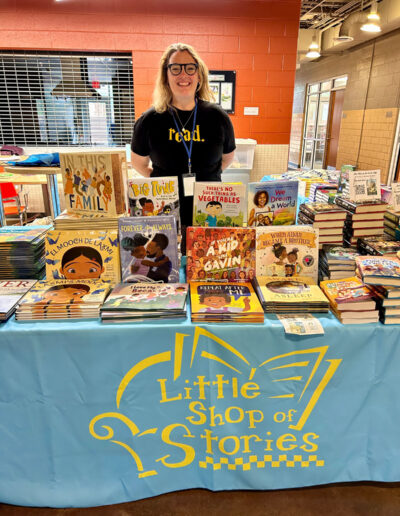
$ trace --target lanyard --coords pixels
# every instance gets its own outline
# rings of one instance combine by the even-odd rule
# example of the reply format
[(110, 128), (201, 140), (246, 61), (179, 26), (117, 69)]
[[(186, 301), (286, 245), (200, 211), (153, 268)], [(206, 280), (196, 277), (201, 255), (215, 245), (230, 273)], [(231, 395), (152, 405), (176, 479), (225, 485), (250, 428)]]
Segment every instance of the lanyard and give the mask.
[(186, 152), (188, 156), (188, 169), (189, 175), (192, 175), (191, 166), (191, 158), (195, 127), (197, 114), (197, 97), (195, 100), (195, 104), (193, 122), (193, 126), (190, 141), (190, 145), (188, 149), (188, 147), (185, 140), (181, 130), (179, 128), (177, 121), (173, 112), (173, 109), (170, 109), (171, 114), (173, 118), (175, 125), (180, 136)]

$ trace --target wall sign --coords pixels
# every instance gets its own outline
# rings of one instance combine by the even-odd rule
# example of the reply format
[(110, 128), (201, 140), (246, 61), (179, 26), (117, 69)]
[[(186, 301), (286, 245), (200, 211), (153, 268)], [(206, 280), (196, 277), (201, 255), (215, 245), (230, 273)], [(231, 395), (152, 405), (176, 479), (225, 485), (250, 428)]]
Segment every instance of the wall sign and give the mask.
[(221, 106), (227, 113), (234, 114), (235, 110), (235, 95), (236, 75), (236, 71), (223, 71), (209, 70), (209, 85), (215, 96), (215, 102)]

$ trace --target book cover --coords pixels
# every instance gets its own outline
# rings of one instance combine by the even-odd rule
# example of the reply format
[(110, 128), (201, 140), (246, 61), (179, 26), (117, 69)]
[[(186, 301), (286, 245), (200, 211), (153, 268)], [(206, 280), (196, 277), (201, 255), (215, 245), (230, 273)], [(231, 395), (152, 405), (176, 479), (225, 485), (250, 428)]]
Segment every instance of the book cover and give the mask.
[(247, 222), (248, 226), (290, 225), (295, 224), (297, 207), (298, 191), (299, 186), (298, 181), (279, 180), (281, 181), (268, 181), (248, 184), (248, 202), (247, 209), (248, 213)]
[(300, 205), (300, 212), (304, 213), (313, 221), (325, 221), (336, 220), (341, 221), (345, 219), (347, 214), (345, 210), (337, 205), (330, 204), (326, 203), (319, 203), (316, 202), (312, 203), (304, 203)]
[(125, 152), (117, 151), (110, 151), (94, 152), (80, 151), (82, 152), (60, 153), (60, 164), (63, 181), (65, 205), (68, 212), (99, 213), (105, 215), (116, 215), (126, 212), (125, 194), (126, 176), (126, 165)]
[(102, 307), (101, 311), (123, 311), (127, 310), (148, 311), (170, 310), (174, 309), (183, 310), (185, 307), (188, 290), (188, 285), (179, 283), (121, 283), (115, 286)]
[(335, 203), (339, 206), (344, 208), (352, 213), (366, 213), (385, 212), (387, 208), (387, 204), (379, 200), (367, 201), (358, 203), (342, 197), (338, 196), (335, 199)]
[(13, 309), (23, 296), (33, 287), (37, 280), (25, 279), (23, 280), (8, 280), (0, 281), (0, 319), (8, 318), (8, 317), (13, 311)]
[(264, 313), (253, 287), (250, 282), (239, 283), (227, 282), (229, 283), (211, 282), (190, 282), (190, 289), (191, 311), (192, 315), (201, 314), (208, 316), (215, 314), (219, 316), (242, 315), (254, 315), (259, 314), (263, 319)]
[(257, 282), (258, 288), (262, 296), (263, 303), (292, 304), (314, 303), (328, 304), (328, 300), (313, 279), (309, 277), (285, 278), (266, 276), (257, 276)]
[(343, 229), (343, 220), (331, 220), (315, 221), (305, 214), (305, 212), (299, 211), (297, 219), (298, 224), (310, 225), (314, 228), (325, 229), (332, 228), (330, 229), (335, 229), (338, 233), (342, 233)]
[(294, 226), (282, 227), (256, 228), (256, 276), (278, 276), (282, 277), (309, 276), (317, 280), (318, 272), (318, 250), (319, 246), (318, 237), (318, 231), (310, 227)]
[(40, 280), (34, 285), (24, 297), (20, 304), (22, 307), (26, 305), (57, 305), (64, 306), (69, 304), (74, 305), (98, 305), (102, 303), (110, 289), (110, 283), (105, 281), (80, 279), (78, 281), (62, 279), (56, 279), (54, 280)]
[(362, 254), (379, 255), (396, 255), (400, 250), (400, 242), (391, 240), (390, 237), (382, 235), (383, 236), (376, 236), (362, 237), (358, 239), (357, 245), (360, 250)]
[[(363, 306), (365, 301), (370, 301), (374, 298), (371, 292), (358, 277), (352, 276), (353, 277), (348, 277), (341, 280), (328, 280), (320, 282), (320, 286), (332, 304), (337, 308), (341, 310), (349, 310), (348, 305), (353, 304), (357, 304), (358, 307)], [(375, 308), (375, 302), (373, 301), (368, 306), (372, 306), (371, 310)], [(346, 305), (342, 309), (341, 305)], [(363, 305), (359, 305), (359, 303), (363, 303)]]
[(227, 228), (187, 227), (186, 257), (186, 271), (187, 279), (191, 281), (213, 280), (230, 281), (240, 280), (245, 281), (251, 280), (255, 275), (255, 229), (249, 228)]
[(178, 222), (179, 220), (179, 202), (178, 177), (154, 177), (144, 178), (134, 178), (128, 180), (128, 189), (129, 211), (131, 217), (155, 216), (166, 215), (173, 215)]
[(351, 165), (342, 165), (341, 168), (338, 180), (338, 186), (337, 190), (338, 194), (344, 196), (348, 196), (349, 192), (349, 173), (355, 170), (355, 166)]
[(396, 256), (360, 256), (356, 258), (356, 264), (360, 274), (364, 283), (373, 283), (380, 284), (381, 280), (383, 285), (393, 285), (395, 286), (400, 284), (400, 261)]
[(120, 281), (120, 259), (117, 230), (103, 231), (99, 230), (85, 231), (62, 231), (52, 230), (47, 233), (45, 246), (46, 274), (46, 279), (99, 279), (116, 283)]
[(328, 264), (342, 264), (355, 263), (355, 259), (359, 254), (355, 247), (347, 248), (340, 246), (324, 246), (322, 251), (324, 258)]
[(177, 246), (177, 233), (175, 217), (171, 215), (164, 216), (122, 217), (119, 221), (119, 231), (121, 262), (121, 276), (123, 282), (154, 282), (175, 283), (179, 282), (179, 264)]
[(381, 170), (357, 170), (349, 172), (349, 199), (355, 202), (376, 201), (381, 202)]
[(195, 182), (194, 187), (193, 214), (193, 226), (220, 227), (242, 227), (245, 220), (246, 206), (246, 185), (215, 182)]

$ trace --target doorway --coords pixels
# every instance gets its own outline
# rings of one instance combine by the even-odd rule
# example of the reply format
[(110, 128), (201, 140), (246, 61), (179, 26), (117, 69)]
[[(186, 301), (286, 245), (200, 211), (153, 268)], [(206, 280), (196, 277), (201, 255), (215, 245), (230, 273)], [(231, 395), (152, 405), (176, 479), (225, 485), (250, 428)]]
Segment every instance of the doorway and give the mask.
[(326, 153), (325, 157), (324, 168), (336, 168), (336, 163), (339, 139), (340, 127), (343, 109), (344, 93), (344, 89), (340, 90), (335, 90), (331, 92), (330, 105), (330, 111), (328, 121), (328, 127), (326, 139)]

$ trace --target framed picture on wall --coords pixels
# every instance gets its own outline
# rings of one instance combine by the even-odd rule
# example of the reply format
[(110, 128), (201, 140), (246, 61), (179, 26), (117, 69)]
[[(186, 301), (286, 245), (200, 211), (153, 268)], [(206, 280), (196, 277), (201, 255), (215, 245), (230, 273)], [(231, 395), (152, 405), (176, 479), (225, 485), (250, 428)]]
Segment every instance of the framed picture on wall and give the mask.
[(215, 103), (219, 104), (227, 113), (234, 114), (235, 110), (235, 95), (236, 75), (236, 71), (223, 71), (209, 70), (209, 81), (210, 87), (214, 94), (215, 99)]

